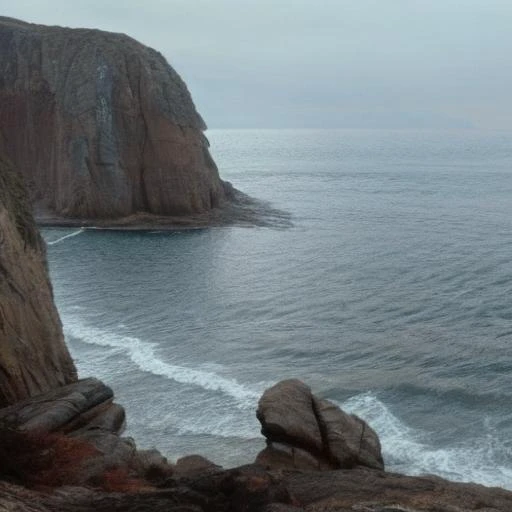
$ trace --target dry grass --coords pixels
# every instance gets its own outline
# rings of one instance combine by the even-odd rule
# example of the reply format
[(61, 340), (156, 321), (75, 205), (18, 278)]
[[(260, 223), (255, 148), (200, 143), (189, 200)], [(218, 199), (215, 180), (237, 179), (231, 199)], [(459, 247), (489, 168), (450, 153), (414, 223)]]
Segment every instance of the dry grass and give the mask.
[(90, 444), (78, 439), (69, 438), (61, 434), (57, 434), (38, 432), (24, 433), (10, 428), (0, 428), (0, 478), (31, 486), (44, 486), (55, 487), (75, 483), (78, 478), (80, 469), (86, 460), (98, 455), (98, 451)]
[[(41, 487), (52, 488), (68, 485), (78, 485), (84, 483), (84, 474), (101, 456), (100, 452), (90, 443), (76, 438), (68, 437), (63, 434), (39, 432), (24, 433), (10, 428), (0, 427), (0, 478), (15, 483), (29, 487)], [(128, 468), (118, 468), (103, 470), (90, 479), (91, 485), (112, 492), (133, 492), (152, 489), (151, 485), (144, 480), (131, 476)]]

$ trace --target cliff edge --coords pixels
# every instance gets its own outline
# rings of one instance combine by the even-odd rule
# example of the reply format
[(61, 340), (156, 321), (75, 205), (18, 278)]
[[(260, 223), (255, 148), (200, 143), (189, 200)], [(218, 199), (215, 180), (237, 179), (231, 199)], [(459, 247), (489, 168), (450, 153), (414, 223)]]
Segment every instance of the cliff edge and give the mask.
[(0, 150), (9, 157), (25, 178), (31, 199), (35, 203), (37, 217), (57, 224), (56, 219), (114, 219), (139, 214), (162, 216), (182, 216), (202, 214), (222, 205), (234, 193), (230, 185), (222, 181), (208, 149), (208, 142), (203, 132), (206, 126), (195, 108), (186, 85), (161, 54), (125, 35), (90, 29), (75, 29), (31, 24), (0, 16)]
[(45, 247), (36, 226), (25, 195), (21, 178), (13, 169), (11, 164), (0, 157), (0, 408), (7, 405), (76, 380), (76, 371), (64, 341), (60, 320), (53, 301), (53, 296), (46, 265)]

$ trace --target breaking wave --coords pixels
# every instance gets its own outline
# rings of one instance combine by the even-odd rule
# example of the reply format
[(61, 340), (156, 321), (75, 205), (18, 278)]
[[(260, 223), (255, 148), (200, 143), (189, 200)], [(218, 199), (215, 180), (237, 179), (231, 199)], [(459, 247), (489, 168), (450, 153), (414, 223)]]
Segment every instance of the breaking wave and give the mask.
[(144, 341), (138, 338), (105, 331), (85, 324), (78, 320), (64, 319), (64, 329), (66, 336), (74, 337), (85, 343), (116, 349), (125, 353), (140, 370), (159, 376), (167, 378), (182, 384), (198, 386), (208, 391), (221, 392), (235, 399), (241, 408), (253, 408), (255, 401), (259, 398), (259, 394), (236, 381), (235, 379), (224, 377), (214, 372), (171, 363), (164, 361), (158, 357), (157, 345), (153, 343)]
[(512, 460), (512, 452), (498, 437), (490, 422), (487, 422), (481, 437), (465, 440), (449, 447), (437, 448), (428, 440), (433, 434), (412, 429), (391, 412), (391, 410), (372, 393), (365, 393), (353, 397), (340, 405), (345, 411), (356, 414), (367, 421), (378, 434), (382, 445), (383, 454), (388, 470), (407, 473), (411, 475), (434, 474), (456, 481), (467, 482), (474, 481), (485, 485), (502, 487), (512, 489), (512, 465), (505, 462)]

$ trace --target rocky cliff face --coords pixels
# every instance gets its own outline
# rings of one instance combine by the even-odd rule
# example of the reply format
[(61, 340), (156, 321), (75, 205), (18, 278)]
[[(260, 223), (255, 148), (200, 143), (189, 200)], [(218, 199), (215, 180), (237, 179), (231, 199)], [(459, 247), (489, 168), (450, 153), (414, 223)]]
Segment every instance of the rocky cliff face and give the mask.
[(25, 177), (32, 198), (40, 208), (36, 211), (83, 219), (123, 217), (139, 212), (161, 215), (187, 215), (205, 212), (223, 203), (229, 189), (220, 179), (203, 134), (204, 122), (196, 111), (184, 82), (159, 53), (124, 35), (92, 30), (40, 26), (0, 16), (0, 146)]
[(63, 339), (61, 324), (53, 302), (52, 290), (47, 273), (44, 244), (39, 235), (24, 192), (20, 177), (5, 160), (0, 158), (0, 407), (53, 388), (76, 380), (76, 371)]

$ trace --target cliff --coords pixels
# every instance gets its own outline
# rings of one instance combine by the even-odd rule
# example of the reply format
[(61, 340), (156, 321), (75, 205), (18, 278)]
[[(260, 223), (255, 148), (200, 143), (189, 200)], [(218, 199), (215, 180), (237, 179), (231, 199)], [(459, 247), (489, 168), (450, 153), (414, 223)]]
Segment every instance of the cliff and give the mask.
[(24, 192), (21, 177), (13, 171), (12, 166), (0, 157), (0, 407), (76, 380), (76, 371), (63, 339), (61, 324), (54, 303), (45, 260), (45, 247), (36, 227)]
[(205, 125), (195, 108), (185, 84), (162, 55), (125, 35), (86, 29), (74, 29), (36, 25), (0, 16), (0, 148), (12, 161), (24, 176), (38, 216), (51, 222), (63, 217), (73, 219), (114, 219), (140, 213), (161, 216), (183, 216), (206, 213), (223, 204), (234, 192), (229, 185), (221, 181), (216, 166), (209, 153), (208, 142), (203, 133)]
[(352, 511), (375, 512), (508, 512), (512, 510), (512, 492), (470, 484), (453, 483), (433, 476), (411, 477), (385, 472), (378, 435), (363, 420), (345, 413), (329, 401), (315, 396), (306, 385), (297, 380), (283, 381), (267, 390), (260, 400), (257, 413), (267, 443), (253, 464), (226, 470), (197, 455), (185, 457), (172, 464), (155, 450), (138, 451), (133, 440), (120, 437), (124, 422), (124, 410), (114, 403), (112, 390), (94, 378), (77, 380), (75, 368), (64, 343), (59, 318), (55, 308), (46, 266), (44, 246), (34, 222), (24, 190), (21, 176), (8, 161), (0, 158), (0, 510), (27, 512), (175, 511), (188, 512), (347, 512)]

